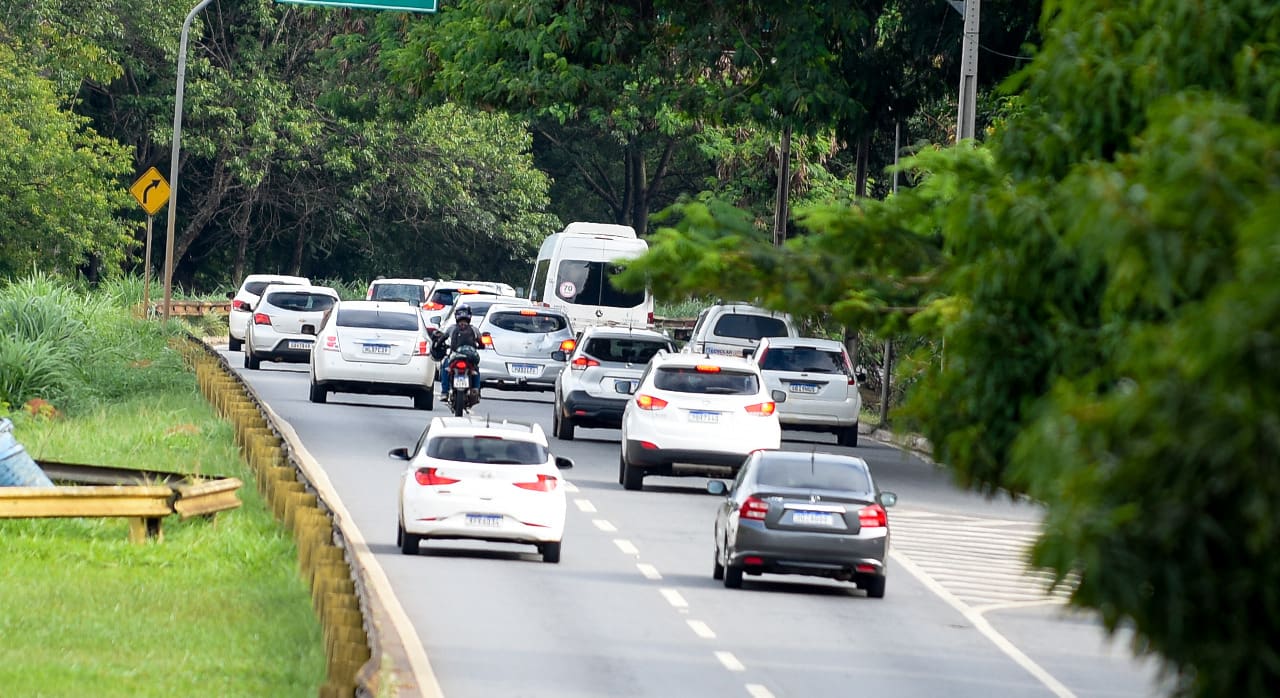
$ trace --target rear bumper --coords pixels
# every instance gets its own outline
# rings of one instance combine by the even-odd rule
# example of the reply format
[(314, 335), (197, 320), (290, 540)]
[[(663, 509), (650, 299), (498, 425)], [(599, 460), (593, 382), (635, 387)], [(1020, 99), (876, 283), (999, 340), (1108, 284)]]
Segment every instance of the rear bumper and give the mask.
[(713, 466), (721, 468), (730, 468), (735, 471), (742, 466), (749, 454), (712, 450), (686, 449), (652, 449), (644, 448), (641, 441), (628, 439), (623, 444), (628, 464), (638, 468), (669, 471), (674, 463)]
[(621, 424), (623, 415), (627, 403), (626, 399), (609, 399), (593, 396), (583, 391), (572, 391), (563, 397), (563, 407), (572, 423), (578, 426), (591, 427), (618, 428)]
[[(889, 536), (886, 529), (875, 529), (855, 534), (841, 534), (788, 530), (768, 529), (761, 522), (740, 520), (734, 537), (727, 552), (729, 564), (742, 567), (749, 573), (795, 574), (833, 578), (846, 580), (870, 575), (883, 576), (886, 572)], [(761, 558), (761, 564), (744, 565), (746, 558)], [(874, 567), (874, 571), (857, 569), (861, 567)]]
[[(545, 391), (554, 390), (556, 380), (564, 365), (558, 362), (550, 364), (538, 359), (523, 359), (489, 355), (482, 352), (478, 369), (482, 386), (511, 390), (530, 390)], [(540, 366), (541, 370), (537, 375), (518, 375), (511, 372), (509, 364), (523, 364)]]

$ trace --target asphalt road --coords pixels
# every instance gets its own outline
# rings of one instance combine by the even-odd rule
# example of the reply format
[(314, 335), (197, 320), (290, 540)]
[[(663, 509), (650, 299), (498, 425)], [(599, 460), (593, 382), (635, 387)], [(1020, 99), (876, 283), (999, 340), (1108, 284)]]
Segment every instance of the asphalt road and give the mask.
[[(426, 542), (419, 557), (401, 556), (395, 544), (398, 481), (403, 463), (385, 457), (389, 448), (413, 445), (432, 413), (414, 411), (408, 399), (332, 394), (326, 406), (308, 403), (306, 365), (264, 364), (260, 371), (240, 370), (241, 356), (224, 353), (265, 401), (292, 426), (326, 472), (374, 552), (419, 635), (447, 698), (614, 696), (777, 696), (1115, 696), (1161, 696), (1153, 662), (1132, 659), (1124, 635), (1109, 640), (1092, 617), (1068, 613), (1023, 567), (1020, 554), (1036, 530), (1038, 510), (1032, 505), (988, 500), (955, 489), (941, 470), (891, 447), (865, 440), (856, 449), (841, 449), (828, 435), (784, 434), (784, 448), (850, 451), (868, 461), (881, 488), (898, 493), (899, 505), (889, 510), (893, 550), (886, 598), (874, 601), (850, 584), (804, 577), (748, 576), (742, 590), (728, 590), (712, 579), (712, 525), (717, 499), (704, 491), (706, 478), (648, 478), (642, 492), (626, 492), (617, 483), (618, 431), (579, 429), (573, 442), (550, 441), (554, 452), (571, 457), (569, 511), (561, 564), (544, 564), (532, 547), (478, 542)], [(551, 394), (488, 391), (476, 412), (498, 418), (536, 420), (551, 433)]]

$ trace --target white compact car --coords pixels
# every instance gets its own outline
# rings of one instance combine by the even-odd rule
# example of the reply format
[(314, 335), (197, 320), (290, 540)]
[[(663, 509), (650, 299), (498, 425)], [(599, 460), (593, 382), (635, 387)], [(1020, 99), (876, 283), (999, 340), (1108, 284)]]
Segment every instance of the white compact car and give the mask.
[(231, 304), (228, 320), (229, 324), (229, 351), (241, 351), (249, 319), (252, 315), (252, 309), (258, 302), (262, 292), (269, 284), (281, 284), (309, 285), (310, 281), (306, 277), (271, 274), (251, 274), (245, 278), (237, 291), (228, 294)]
[(426, 303), (435, 282), (428, 279), (398, 278), (380, 278), (371, 281), (367, 290), (365, 300), (378, 301), (396, 301), (408, 303), (420, 308)]
[(839, 445), (852, 447), (857, 446), (861, 399), (858, 389), (858, 378), (843, 343), (828, 339), (767, 337), (762, 339), (752, 359), (760, 366), (768, 388), (785, 391), (788, 396), (787, 402), (778, 408), (779, 420), (784, 428), (809, 431), (828, 431), (835, 434)]
[(623, 411), (619, 480), (626, 490), (641, 489), (645, 475), (673, 475), (708, 474), (708, 465), (717, 468), (711, 474), (723, 474), (725, 469), (736, 471), (753, 451), (780, 448), (781, 432), (776, 403), (787, 400), (787, 393), (768, 389), (756, 363), (742, 357), (662, 353), (654, 356), (633, 392), (624, 382), (614, 385), (617, 392), (634, 394)]
[(310, 402), (325, 403), (330, 392), (411, 396), (415, 409), (430, 410), (434, 405), (435, 363), (429, 355), (430, 343), (417, 305), (398, 301), (343, 301), (336, 306), (319, 329), (311, 353)]
[(675, 352), (675, 346), (671, 339), (656, 331), (621, 327), (595, 326), (588, 328), (578, 337), (577, 346), (568, 359), (567, 366), (559, 372), (555, 385), (553, 412), (553, 435), (560, 440), (573, 440), (576, 427), (599, 428), (618, 428), (630, 395), (616, 392), (617, 384), (625, 384), (628, 390), (638, 382), (650, 359), (660, 351)]
[(573, 467), (571, 459), (551, 455), (540, 425), (513, 421), (493, 422), (485, 416), (433, 418), (413, 450), (398, 448), (388, 452), (391, 458), (409, 462), (401, 481), (397, 543), (404, 555), (416, 555), (421, 541), (432, 539), (466, 539), (535, 545), (545, 562), (555, 563), (560, 559), (566, 512), (565, 488), (559, 470)]
[(243, 350), (245, 368), (257, 370), (263, 360), (293, 363), (309, 363), (315, 328), (321, 325), (326, 315), (339, 300), (338, 292), (328, 287), (272, 284), (263, 289), (261, 297), (254, 307), (251, 321), (246, 327)]

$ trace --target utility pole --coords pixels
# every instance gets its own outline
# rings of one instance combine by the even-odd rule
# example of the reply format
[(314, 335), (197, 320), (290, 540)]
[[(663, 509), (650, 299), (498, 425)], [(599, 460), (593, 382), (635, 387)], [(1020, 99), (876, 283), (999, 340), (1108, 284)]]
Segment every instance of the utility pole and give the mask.
[(773, 230), (773, 242), (776, 247), (781, 247), (786, 238), (786, 228), (789, 215), (789, 207), (790, 151), (792, 131), (791, 126), (787, 124), (784, 128), (780, 146), (778, 174), (778, 183), (776, 192), (775, 211)]
[(953, 7), (962, 4), (964, 20), (956, 138), (957, 142), (975, 137), (977, 82), (980, 12), (980, 0), (964, 0), (963, 3), (952, 2)]

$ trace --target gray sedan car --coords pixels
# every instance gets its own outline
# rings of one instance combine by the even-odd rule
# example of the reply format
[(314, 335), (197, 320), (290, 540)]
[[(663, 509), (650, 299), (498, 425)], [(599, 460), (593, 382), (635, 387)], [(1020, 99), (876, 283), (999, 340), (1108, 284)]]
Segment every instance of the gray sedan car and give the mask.
[(868, 464), (860, 458), (835, 454), (767, 450), (752, 453), (731, 485), (716, 479), (707, 484), (709, 493), (726, 495), (719, 508), (714, 525), (715, 550), (714, 577), (730, 588), (740, 588), (744, 574), (793, 574), (824, 577), (855, 583), (874, 599), (884, 597), (889, 539), (887, 511), (897, 500), (893, 492), (880, 492), (873, 482)]

